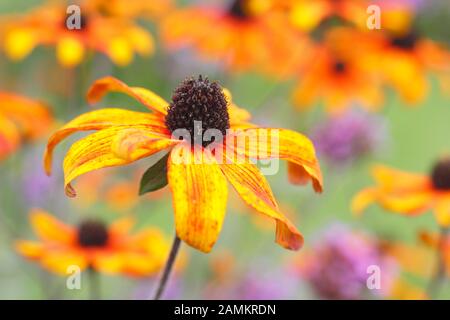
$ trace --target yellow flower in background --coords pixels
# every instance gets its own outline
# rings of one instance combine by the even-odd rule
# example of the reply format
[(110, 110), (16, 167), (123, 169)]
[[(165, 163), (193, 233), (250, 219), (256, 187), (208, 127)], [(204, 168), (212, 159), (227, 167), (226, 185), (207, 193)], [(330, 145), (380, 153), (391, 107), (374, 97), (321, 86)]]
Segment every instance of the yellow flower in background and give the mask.
[(7, 92), (0, 92), (0, 159), (4, 158), (16, 150), (22, 142), (39, 138), (49, 132), (53, 123), (53, 118), (47, 106), (41, 103), (22, 96)]
[(352, 203), (352, 210), (358, 214), (364, 211), (369, 204), (373, 203), (377, 203), (385, 209), (390, 211), (408, 216), (413, 216), (425, 213), (430, 209), (434, 212), (437, 222), (442, 226), (446, 227), (450, 226), (450, 159), (446, 158), (436, 163), (430, 175), (424, 175), (405, 172), (383, 166), (374, 166), (372, 173), (376, 182), (376, 186), (364, 189), (355, 196)]
[[(217, 84), (201, 77), (186, 79), (174, 92), (171, 104), (152, 92), (140, 87), (130, 87), (111, 76), (95, 81), (88, 94), (88, 99), (91, 103), (99, 101), (108, 91), (117, 91), (130, 95), (146, 106), (152, 113), (137, 112), (120, 109), (102, 109), (84, 114), (67, 123), (49, 139), (44, 160), (46, 172), (50, 174), (53, 150), (58, 143), (71, 134), (80, 131), (98, 130), (73, 144), (66, 155), (64, 162), (65, 189), (68, 196), (76, 196), (71, 182), (80, 175), (106, 167), (122, 166), (165, 150), (170, 150), (166, 165), (168, 183), (173, 194), (176, 234), (189, 245), (204, 252), (209, 252), (218, 238), (225, 215), (228, 189), (227, 180), (231, 183), (244, 201), (251, 207), (276, 221), (276, 241), (287, 249), (300, 249), (304, 239), (295, 227), (280, 211), (268, 183), (255, 164), (248, 161), (240, 162), (238, 158), (267, 159), (280, 158), (288, 161), (289, 176), (293, 183), (302, 184), (312, 181), (314, 189), (319, 193), (322, 189), (322, 177), (313, 145), (307, 137), (291, 130), (281, 129), (258, 128), (248, 122), (250, 114), (231, 103), (231, 95)], [(201, 121), (204, 133), (209, 129), (216, 129), (225, 135), (223, 139), (211, 142), (180, 140), (171, 136), (179, 129), (194, 135), (194, 121)], [(236, 145), (236, 140), (243, 136), (277, 138), (278, 144)], [(218, 147), (231, 150), (231, 154), (227, 152), (227, 161), (223, 161), (210, 147)]]
[(345, 21), (354, 23), (357, 27), (365, 27), (368, 15), (367, 12), (367, 8), (371, 3), (366, 0), (341, 0), (337, 1), (333, 0), (317, 0), (313, 1), (307, 0), (282, 0), (281, 2), (287, 9), (289, 13), (289, 19), (293, 25), (303, 31), (310, 31), (318, 27), (325, 20), (333, 17), (337, 17)]
[(203, 57), (209, 60), (217, 61), (234, 71), (239, 71), (258, 68), (259, 71), (264, 71), (276, 75), (285, 76), (309, 45), (308, 39), (292, 28), (288, 22), (283, 12), (272, 9), (271, 1), (237, 0), (231, 2), (228, 7), (206, 6), (199, 5), (176, 9), (161, 20), (160, 28), (162, 41), (169, 49), (178, 49), (186, 47), (192, 47)]
[[(317, 44), (312, 54), (305, 56), (305, 60), (297, 74), (299, 80), (293, 91), (293, 99), (296, 106), (303, 109), (313, 106), (318, 101), (323, 100), (328, 112), (336, 114), (341, 113), (358, 103), (358, 106), (371, 110), (379, 109), (383, 101), (382, 83), (375, 67), (371, 62), (369, 52), (374, 45), (368, 35), (353, 29), (341, 27), (332, 29), (325, 35), (323, 43)], [(352, 46), (347, 45), (352, 42)]]
[(39, 241), (18, 240), (15, 244), (17, 252), (27, 258), (37, 262), (47, 270), (63, 275), (67, 275), (69, 265), (76, 265), (82, 270), (91, 268), (99, 272), (114, 274), (122, 274), (132, 276), (144, 276), (155, 275), (162, 269), (169, 250), (169, 243), (158, 229), (152, 228), (145, 228), (133, 234), (129, 232), (134, 224), (132, 219), (126, 218), (118, 220), (107, 226), (101, 222), (94, 220), (86, 220), (77, 226), (70, 226), (58, 220), (50, 214), (44, 211), (35, 209), (30, 214), (31, 223)]
[(64, 67), (72, 67), (78, 65), (86, 56), (86, 51), (100, 52), (108, 56), (116, 65), (123, 66), (129, 64), (133, 59), (135, 53), (142, 55), (151, 55), (154, 49), (153, 38), (149, 32), (135, 24), (132, 20), (106, 16), (99, 12), (82, 7), (80, 19), (80, 29), (70, 29), (66, 26), (71, 15), (66, 13), (67, 6), (60, 4), (50, 3), (33, 10), (23, 15), (8, 17), (1, 27), (3, 47), (8, 57), (14, 60), (21, 60), (30, 54), (34, 48), (41, 45), (46, 46), (55, 46), (58, 60)]

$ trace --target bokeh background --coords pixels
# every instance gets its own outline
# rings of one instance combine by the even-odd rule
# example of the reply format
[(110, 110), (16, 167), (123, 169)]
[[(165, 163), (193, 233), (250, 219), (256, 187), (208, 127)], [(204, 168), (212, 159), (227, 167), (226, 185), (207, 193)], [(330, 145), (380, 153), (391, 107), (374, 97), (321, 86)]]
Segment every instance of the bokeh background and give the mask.
[[(170, 241), (174, 231), (171, 195), (167, 187), (155, 193), (138, 197), (139, 177), (155, 160), (145, 159), (125, 168), (107, 169), (82, 177), (74, 183), (80, 194), (73, 200), (64, 195), (61, 164), (65, 151), (76, 136), (58, 147), (55, 157), (54, 174), (47, 178), (41, 164), (46, 141), (52, 131), (75, 116), (95, 108), (115, 106), (133, 110), (145, 111), (144, 107), (124, 95), (112, 94), (93, 107), (87, 104), (85, 95), (90, 84), (101, 76), (112, 75), (128, 84), (146, 87), (170, 101), (172, 91), (185, 77), (202, 74), (230, 89), (235, 102), (252, 113), (253, 122), (264, 126), (289, 128), (307, 134), (316, 145), (324, 176), (325, 190), (323, 194), (315, 194), (310, 187), (300, 187), (288, 184), (284, 162), (277, 175), (267, 177), (283, 211), (305, 236), (305, 247), (299, 252), (287, 251), (274, 243), (274, 223), (248, 209), (234, 193), (230, 192), (226, 218), (220, 238), (211, 253), (205, 255), (183, 244), (183, 264), (172, 278), (166, 298), (195, 299), (221, 298), (228, 299), (291, 299), (366, 298), (373, 299), (450, 298), (450, 283), (443, 275), (438, 289), (429, 289), (439, 259), (437, 251), (423, 244), (419, 236), (422, 231), (436, 232), (440, 229), (431, 213), (410, 217), (390, 213), (377, 206), (372, 206), (359, 218), (350, 211), (351, 200), (356, 193), (373, 182), (369, 170), (372, 164), (381, 163), (407, 171), (428, 173), (437, 159), (449, 152), (450, 122), (449, 91), (438, 74), (425, 71), (431, 88), (423, 99), (411, 105), (392, 88), (382, 88), (386, 98), (378, 112), (368, 112), (359, 103), (349, 102), (349, 108), (340, 115), (331, 115), (319, 99), (307, 111), (297, 108), (292, 98), (293, 87), (303, 75), (280, 77), (261, 71), (258, 67), (233, 70), (224, 59), (208, 59), (197, 52), (194, 45), (173, 49), (161, 40), (161, 21), (181, 7), (197, 6), (202, 1), (179, 1), (165, 12), (149, 18), (144, 15), (128, 17), (151, 34), (154, 40), (154, 53), (149, 56), (137, 56), (125, 66), (115, 64), (105, 54), (89, 51), (78, 65), (67, 68), (57, 62), (54, 45), (38, 46), (20, 61), (14, 61), (2, 50), (0, 54), (0, 89), (46, 103), (54, 118), (54, 125), (39, 139), (24, 142), (0, 161), (0, 299), (84, 299), (90, 297), (88, 278), (83, 276), (82, 290), (66, 290), (66, 277), (54, 274), (21, 256), (13, 247), (17, 239), (36, 239), (28, 220), (31, 208), (42, 208), (66, 222), (76, 224), (87, 216), (112, 221), (130, 214), (137, 219), (136, 229), (152, 226), (160, 228)], [(404, 1), (416, 19), (415, 28), (427, 38), (448, 46), (450, 13), (447, 1)], [(101, 298), (142, 299), (152, 296), (159, 273), (141, 277), (101, 274), (98, 282)], [(42, 1), (21, 0), (9, 1), (0, 1), (0, 22), (3, 26), (16, 22), (34, 8), (45, 5)], [(381, 290), (365, 290), (367, 265), (381, 265), (383, 285)], [(231, 4), (226, 1), (203, 1), (212, 7), (225, 8)], [(313, 30), (298, 30), (303, 34), (313, 34)], [(350, 48), (353, 43), (343, 43)]]

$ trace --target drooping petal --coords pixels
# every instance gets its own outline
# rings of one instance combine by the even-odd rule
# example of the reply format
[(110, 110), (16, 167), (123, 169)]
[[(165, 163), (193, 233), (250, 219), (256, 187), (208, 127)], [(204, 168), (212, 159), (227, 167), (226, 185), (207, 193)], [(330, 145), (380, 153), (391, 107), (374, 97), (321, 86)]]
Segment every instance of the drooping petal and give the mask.
[[(190, 147), (184, 144), (180, 144), (172, 150), (168, 163), (168, 182), (173, 194), (173, 204), (175, 215), (175, 223), (177, 235), (184, 241), (191, 246), (203, 252), (209, 252), (217, 240), (222, 227), (226, 209), (227, 193), (227, 185), (226, 180), (213, 156), (206, 151), (192, 151)], [(185, 161), (178, 161), (183, 158)]]
[(64, 168), (65, 186), (66, 194), (72, 197), (76, 195), (75, 191), (69, 183), (77, 177), (88, 172), (103, 168), (116, 166), (125, 165), (156, 153), (173, 145), (180, 141), (168, 139), (163, 136), (155, 134), (144, 126), (134, 126), (116, 126), (101, 130), (90, 135), (78, 141), (72, 145), (65, 157), (63, 166)]
[(48, 142), (44, 157), (44, 166), (47, 174), (51, 174), (51, 164), (53, 151), (57, 144), (70, 135), (76, 132), (81, 131), (100, 130), (114, 126), (125, 125), (130, 125), (145, 126), (150, 131), (163, 135), (168, 133), (163, 120), (160, 116), (147, 113), (137, 112), (127, 110), (112, 108), (107, 108), (86, 113), (77, 117), (68, 123), (51, 136)]
[(30, 215), (31, 223), (35, 232), (40, 239), (51, 242), (70, 245), (76, 240), (76, 231), (71, 227), (65, 224), (58, 220), (53, 216), (46, 212), (38, 209), (33, 209)]
[(297, 250), (301, 248), (303, 244), (303, 238), (301, 234), (295, 227), (283, 214), (279, 212), (278, 207), (269, 185), (265, 177), (261, 174), (256, 166), (252, 164), (221, 164), (220, 167), (222, 171), (244, 201), (259, 212), (275, 220), (276, 222), (276, 242), (285, 248), (293, 250)]
[[(290, 172), (302, 173), (306, 172), (309, 177), (308, 181), (303, 173), (302, 179), (299, 179), (298, 175), (291, 177), (291, 181), (303, 183), (312, 180), (313, 185), (315, 192), (321, 192), (323, 187), (322, 176), (319, 164), (315, 154), (315, 150), (311, 141), (306, 136), (290, 130), (284, 129), (248, 128), (249, 129), (239, 130), (231, 136), (237, 140), (232, 147), (237, 155), (237, 156), (244, 155), (251, 158), (262, 159), (283, 159), (292, 162)], [(292, 166), (301, 166), (304, 172), (299, 169), (293, 170)], [(227, 141), (227, 149), (232, 144)]]
[(113, 77), (109, 76), (100, 79), (96, 81), (91, 87), (88, 92), (87, 98), (90, 103), (95, 103), (99, 101), (107, 92), (121, 92), (126, 94), (134, 98), (151, 110), (163, 115), (167, 115), (167, 108), (170, 104), (156, 94), (144, 88), (138, 87), (130, 87), (124, 83)]

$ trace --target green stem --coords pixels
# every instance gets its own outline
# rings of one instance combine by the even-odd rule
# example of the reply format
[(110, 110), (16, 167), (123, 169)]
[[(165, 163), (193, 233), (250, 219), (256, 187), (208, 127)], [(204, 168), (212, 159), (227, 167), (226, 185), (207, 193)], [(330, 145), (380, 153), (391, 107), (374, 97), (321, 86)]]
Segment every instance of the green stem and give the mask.
[(88, 270), (90, 290), (90, 300), (100, 300), (101, 298), (101, 293), (100, 295), (101, 290), (100, 283), (99, 275), (93, 268), (89, 268)]
[(177, 256), (177, 255), (181, 242), (180, 238), (176, 235), (175, 235), (171, 250), (167, 261), (164, 269), (163, 274), (159, 282), (158, 287), (156, 293), (154, 297), (154, 300), (159, 300), (164, 292), (166, 286), (172, 269)]

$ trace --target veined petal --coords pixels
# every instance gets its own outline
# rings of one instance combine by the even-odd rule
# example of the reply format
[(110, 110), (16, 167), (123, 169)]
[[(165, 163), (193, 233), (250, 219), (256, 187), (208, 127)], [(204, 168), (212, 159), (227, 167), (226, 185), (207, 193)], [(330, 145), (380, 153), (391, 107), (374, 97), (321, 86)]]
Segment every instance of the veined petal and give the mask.
[[(285, 129), (248, 128), (243, 130), (238, 130), (233, 136), (237, 138), (237, 143), (233, 147), (238, 156), (243, 155), (251, 158), (262, 159), (270, 159), (277, 158), (286, 160), (292, 163), (290, 169), (291, 175), (293, 171), (302, 172), (298, 170), (293, 170), (292, 166), (300, 166), (308, 174), (309, 178), (307, 181), (304, 174), (301, 180), (297, 177), (291, 177), (291, 181), (303, 183), (312, 180), (314, 191), (321, 192), (323, 187), (322, 176), (319, 164), (315, 154), (315, 150), (311, 141), (305, 136), (299, 133)], [(227, 149), (231, 145), (227, 139)]]
[(126, 94), (134, 98), (151, 110), (163, 115), (167, 115), (167, 108), (170, 104), (156, 94), (144, 88), (138, 87), (130, 87), (124, 83), (113, 77), (109, 76), (100, 79), (96, 81), (91, 87), (88, 92), (87, 98), (90, 103), (95, 103), (99, 101), (107, 92), (121, 92)]
[(51, 136), (48, 142), (44, 157), (44, 166), (47, 174), (51, 174), (51, 164), (53, 151), (57, 144), (70, 135), (76, 132), (81, 131), (100, 130), (114, 126), (125, 125), (130, 125), (145, 126), (150, 131), (164, 135), (169, 133), (165, 126), (163, 118), (157, 115), (114, 108), (108, 108), (82, 114), (68, 123)]
[(268, 216), (276, 221), (276, 242), (287, 249), (296, 250), (300, 249), (303, 244), (303, 238), (301, 234), (289, 220), (284, 215), (280, 213), (274, 197), (267, 181), (255, 165), (247, 163), (245, 164), (221, 164), (220, 167), (222, 171), (244, 201), (259, 212)]
[[(72, 145), (65, 157), (63, 167), (64, 167), (65, 185), (66, 194), (72, 197), (76, 195), (75, 191), (69, 183), (77, 177), (88, 172), (103, 168), (116, 166), (125, 165), (145, 157), (156, 153), (175, 143), (174, 141), (153, 133), (144, 126), (114, 126), (94, 133), (78, 141)], [(153, 139), (146, 139), (145, 143), (141, 141), (135, 146), (127, 142), (127, 135), (128, 131), (135, 135), (140, 130), (141, 134), (145, 133), (146, 137), (153, 136)], [(128, 154), (123, 153), (124, 145), (130, 153)]]
[(35, 232), (39, 238), (45, 241), (53, 242), (63, 244), (71, 244), (75, 241), (76, 231), (71, 227), (65, 224), (58, 220), (53, 216), (46, 212), (38, 209), (33, 209), (30, 215), (31, 217), (31, 223)]
[[(173, 203), (175, 215), (175, 223), (177, 235), (184, 241), (191, 246), (203, 252), (209, 252), (217, 240), (221, 230), (226, 210), (227, 192), (227, 185), (226, 180), (213, 156), (207, 150), (194, 152), (189, 147), (184, 144), (178, 144), (172, 151), (168, 163), (168, 182), (173, 194)], [(184, 158), (187, 161), (177, 161)]]

